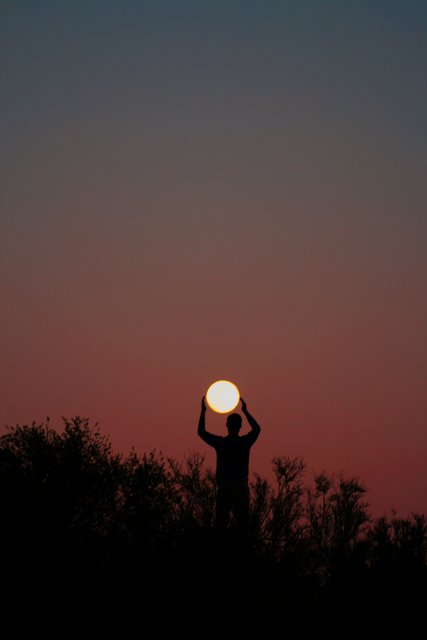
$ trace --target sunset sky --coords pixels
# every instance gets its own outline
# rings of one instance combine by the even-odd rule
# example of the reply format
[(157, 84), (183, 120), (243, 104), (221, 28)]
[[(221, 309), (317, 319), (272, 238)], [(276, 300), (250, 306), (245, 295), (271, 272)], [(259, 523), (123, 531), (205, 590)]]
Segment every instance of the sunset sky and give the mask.
[[(215, 454), (196, 435), (201, 397), (214, 379), (227, 378), (236, 383), (263, 431), (251, 454), (251, 470), (268, 476), (274, 455), (304, 456), (310, 477), (319, 471), (357, 475), (365, 481), (373, 513), (427, 511), (427, 8), (425, 0), (207, 0), (54, 2), (6, 1), (0, 3), (1, 163), (0, 208), (1, 329), (0, 434), (5, 425), (80, 415), (98, 422), (117, 452), (160, 450), (175, 458), (199, 450), (213, 467)], [(207, 412), (207, 429), (225, 435), (225, 417)]]

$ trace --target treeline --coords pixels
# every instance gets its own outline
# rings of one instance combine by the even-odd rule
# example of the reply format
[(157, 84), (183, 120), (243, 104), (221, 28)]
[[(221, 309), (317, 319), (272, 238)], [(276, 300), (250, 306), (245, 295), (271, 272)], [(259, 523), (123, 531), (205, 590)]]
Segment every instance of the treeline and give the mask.
[(160, 598), (169, 608), (181, 601), (183, 591), (200, 607), (206, 598), (235, 598), (237, 603), (249, 591), (257, 594), (256, 609), (264, 612), (263, 625), (274, 624), (284, 606), (288, 613), (307, 607), (316, 610), (339, 603), (340, 607), (350, 606), (354, 601), (386, 607), (419, 606), (426, 594), (427, 568), (427, 520), (424, 514), (374, 518), (370, 517), (365, 487), (358, 478), (318, 474), (310, 484), (305, 481), (306, 464), (299, 458), (278, 457), (273, 460), (274, 482), (255, 474), (251, 480), (251, 527), (248, 541), (239, 540), (233, 529), (221, 540), (214, 529), (215, 481), (202, 456), (194, 452), (179, 462), (154, 451), (139, 456), (134, 450), (126, 458), (113, 452), (108, 438), (86, 419), (76, 417), (54, 430), (49, 423), (10, 427), (0, 438), (0, 537), (3, 574), (11, 584), (21, 575), (21, 589), (35, 589), (41, 577), (52, 598), (58, 589), (77, 582), (79, 593), (133, 594), (144, 585), (148, 588), (144, 598), (148, 607)]

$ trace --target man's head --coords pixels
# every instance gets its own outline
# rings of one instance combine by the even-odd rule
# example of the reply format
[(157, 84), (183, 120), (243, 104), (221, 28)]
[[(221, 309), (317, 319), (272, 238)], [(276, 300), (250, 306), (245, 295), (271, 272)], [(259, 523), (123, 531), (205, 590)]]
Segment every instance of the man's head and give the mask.
[(227, 418), (226, 424), (229, 434), (238, 434), (241, 428), (242, 424), (242, 417), (237, 413), (231, 413)]

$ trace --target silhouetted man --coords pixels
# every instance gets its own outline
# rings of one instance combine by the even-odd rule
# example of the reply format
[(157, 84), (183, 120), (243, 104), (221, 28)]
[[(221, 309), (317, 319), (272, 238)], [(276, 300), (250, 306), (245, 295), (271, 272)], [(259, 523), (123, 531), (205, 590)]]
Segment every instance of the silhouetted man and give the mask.
[(227, 418), (226, 424), (228, 431), (228, 436), (217, 436), (206, 431), (205, 426), (206, 403), (204, 395), (202, 399), (201, 413), (198, 425), (198, 435), (209, 445), (215, 448), (217, 456), (216, 475), (217, 484), (216, 519), (216, 524), (219, 529), (223, 530), (227, 527), (231, 513), (233, 513), (240, 533), (244, 534), (248, 531), (249, 515), (249, 489), (248, 485), (249, 457), (250, 449), (258, 437), (261, 429), (258, 423), (248, 411), (245, 401), (241, 399), (242, 410), (250, 425), (252, 431), (242, 436), (238, 436), (242, 425), (242, 417), (237, 413), (230, 414)]

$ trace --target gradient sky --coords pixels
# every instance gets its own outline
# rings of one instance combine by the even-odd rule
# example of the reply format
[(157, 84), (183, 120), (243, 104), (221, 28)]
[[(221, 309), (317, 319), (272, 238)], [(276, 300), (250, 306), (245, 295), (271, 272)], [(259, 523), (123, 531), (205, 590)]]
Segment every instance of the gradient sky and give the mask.
[[(4, 1), (0, 2), (1, 142), (1, 334), (0, 425), (79, 415), (98, 421), (118, 452), (159, 450), (178, 459), (193, 449), (206, 454), (208, 463), (214, 465), (214, 452), (195, 436), (201, 396), (214, 379), (233, 379), (263, 430), (250, 458), (252, 470), (269, 475), (273, 455), (304, 456), (311, 474), (323, 470), (361, 476), (367, 485), (373, 513), (427, 511), (427, 5), (424, 0), (162, 1)], [(225, 418), (208, 412), (207, 428), (223, 434)]]

